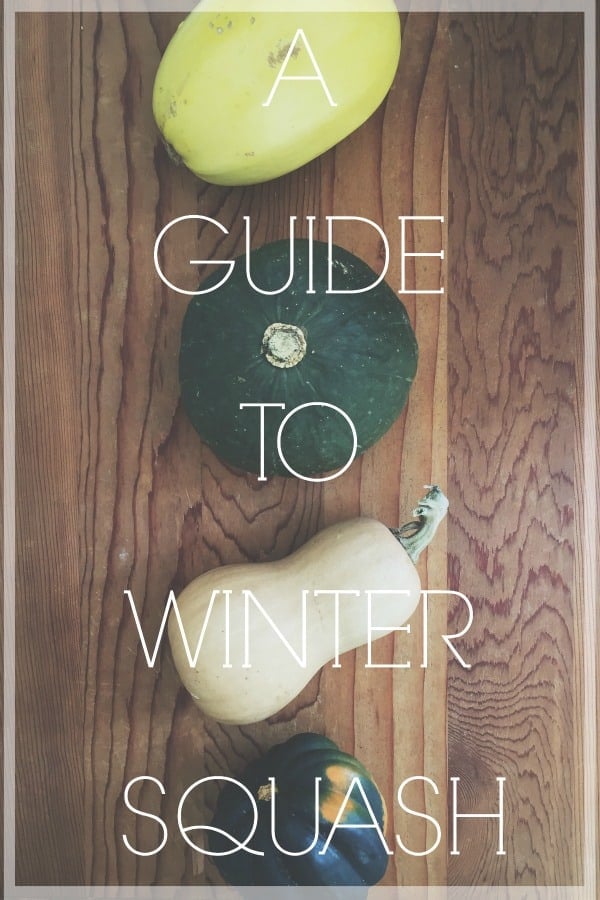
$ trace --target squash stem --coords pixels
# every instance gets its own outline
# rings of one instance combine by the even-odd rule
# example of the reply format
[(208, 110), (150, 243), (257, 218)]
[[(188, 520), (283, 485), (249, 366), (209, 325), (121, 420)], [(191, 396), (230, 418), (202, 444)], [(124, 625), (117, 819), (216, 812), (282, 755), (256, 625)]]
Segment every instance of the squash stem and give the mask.
[(180, 165), (184, 162), (180, 155), (170, 143), (163, 138), (162, 142), (171, 161), (176, 165)]
[(301, 328), (293, 324), (275, 322), (268, 326), (264, 334), (262, 344), (262, 351), (267, 360), (276, 368), (292, 368), (302, 361), (307, 351), (307, 344), (305, 334)]
[(449, 505), (446, 497), (437, 485), (426, 485), (427, 493), (419, 502), (418, 506), (413, 510), (412, 514), (419, 521), (411, 521), (405, 524), (398, 529), (391, 529), (393, 534), (406, 550), (412, 561), (416, 563), (420, 554), (430, 543), (440, 523), (444, 519)]

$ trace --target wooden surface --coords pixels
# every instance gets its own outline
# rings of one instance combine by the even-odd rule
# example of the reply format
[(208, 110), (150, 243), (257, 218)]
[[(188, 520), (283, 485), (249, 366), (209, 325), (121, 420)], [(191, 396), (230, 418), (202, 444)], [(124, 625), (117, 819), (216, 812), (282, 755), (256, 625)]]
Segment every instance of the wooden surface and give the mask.
[[(238, 774), (259, 752), (298, 730), (320, 730), (365, 761), (385, 793), (394, 828), (413, 849), (425, 849), (435, 835), (422, 818), (406, 818), (393, 796), (407, 776), (424, 775), (437, 782), (439, 796), (423, 786), (405, 801), (441, 821), (444, 836), (436, 852), (418, 858), (396, 851), (383, 883), (576, 883), (581, 873), (581, 560), (577, 557), (581, 508), (581, 222), (582, 34), (579, 16), (403, 16), (404, 40), (398, 77), (384, 106), (351, 138), (295, 174), (265, 185), (242, 189), (212, 188), (171, 163), (157, 138), (149, 104), (156, 66), (180, 15), (18, 16), (17, 57), (36, 64), (18, 67), (17, 98), (17, 856), (17, 884), (219, 884), (217, 870), (177, 836), (175, 811), (183, 789), (204, 774)], [(255, 246), (286, 235), (289, 214), (318, 216), (320, 238), (325, 215), (363, 215), (393, 234), (400, 214), (445, 215), (449, 229), (415, 228), (413, 248), (446, 247), (447, 269), (426, 258), (407, 270), (412, 287), (445, 285), (446, 295), (406, 298), (420, 345), (420, 367), (407, 410), (386, 437), (340, 478), (321, 486), (275, 477), (264, 484), (226, 468), (200, 443), (178, 403), (177, 352), (185, 300), (159, 282), (151, 252), (158, 230), (176, 216), (198, 212), (216, 217), (230, 229), (220, 253), (242, 250), (242, 215), (252, 215)], [(420, 620), (413, 618), (412, 670), (365, 670), (363, 649), (344, 657), (341, 671), (326, 667), (282, 714), (255, 726), (225, 727), (204, 719), (180, 687), (166, 647), (155, 670), (147, 668), (123, 590), (133, 591), (146, 633), (156, 635), (167, 595), (207, 568), (230, 562), (281, 558), (326, 524), (364, 513), (393, 526), (407, 517), (426, 482), (447, 484), (452, 517), (419, 567), (424, 586), (462, 590), (475, 605), (475, 623), (460, 645), (472, 669), (448, 662), (439, 634), (446, 631), (446, 603), (431, 602), (429, 668), (419, 667)], [(462, 811), (493, 811), (496, 775), (506, 775), (506, 856), (497, 856), (493, 823), (461, 822), (458, 857), (447, 854), (447, 775), (461, 776)], [(211, 235), (186, 225), (164, 244), (164, 267), (177, 283), (193, 289), (198, 278), (188, 258), (211, 258)], [(142, 774), (159, 778), (167, 792), (146, 784), (138, 803), (169, 823), (169, 842), (158, 856), (136, 857), (122, 845), (123, 832), (139, 848), (151, 849), (160, 837), (156, 824), (133, 816), (122, 803), (125, 784)], [(340, 225), (336, 240), (377, 268), (381, 251), (374, 232)], [(407, 658), (401, 636), (383, 639), (376, 652), (388, 661)], [(393, 253), (388, 282), (399, 286), (399, 257)], [(465, 617), (452, 604), (448, 622), (455, 632)], [(196, 820), (207, 818), (215, 797), (207, 793)]]
[[(580, 576), (576, 530), (582, 512), (581, 445), (576, 438), (581, 413), (582, 357), (574, 349), (581, 344), (582, 286), (580, 231), (582, 171), (578, 164), (582, 123), (575, 101), (579, 92), (581, 21), (576, 17), (459, 17), (451, 25), (451, 58), (456, 66), (450, 94), (450, 229), (449, 380), (449, 471), (452, 518), (448, 551), (450, 580), (473, 600), (476, 621), (465, 641), (476, 664), (468, 673), (452, 665), (448, 678), (449, 768), (464, 779), (468, 812), (492, 809), (497, 793), (494, 776), (506, 775), (506, 816), (510, 823), (505, 857), (495, 857), (494, 827), (474, 820), (461, 826), (474, 851), (454, 858), (450, 878), (459, 883), (479, 883), (487, 878), (500, 883), (569, 884), (581, 880), (581, 700), (582, 656), (574, 638), (584, 599), (576, 587)], [(569, 852), (537, 852), (542, 847), (569, 848)], [(473, 116), (463, 117), (465, 105), (472, 105)]]

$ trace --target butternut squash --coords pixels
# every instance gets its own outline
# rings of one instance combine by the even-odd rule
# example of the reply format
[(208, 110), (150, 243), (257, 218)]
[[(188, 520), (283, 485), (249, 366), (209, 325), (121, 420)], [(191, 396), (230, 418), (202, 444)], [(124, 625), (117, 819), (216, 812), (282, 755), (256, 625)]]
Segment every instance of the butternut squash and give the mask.
[(332, 658), (337, 666), (343, 653), (391, 632), (408, 620), (419, 602), (421, 586), (415, 562), (422, 549), (427, 545), (447, 511), (448, 501), (437, 486), (432, 486), (412, 514), (418, 518), (395, 532), (374, 519), (358, 518), (326, 528), (285, 559), (273, 562), (229, 565), (201, 574), (182, 591), (169, 617), (168, 630), (173, 659), (184, 686), (204, 713), (225, 724), (248, 724), (274, 715), (296, 696), (319, 669)]

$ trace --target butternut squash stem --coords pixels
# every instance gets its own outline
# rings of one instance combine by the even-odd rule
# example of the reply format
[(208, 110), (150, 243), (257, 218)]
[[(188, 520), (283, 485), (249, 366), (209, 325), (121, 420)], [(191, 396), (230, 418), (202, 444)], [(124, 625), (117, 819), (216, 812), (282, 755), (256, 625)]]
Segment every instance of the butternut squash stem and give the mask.
[(446, 497), (437, 485), (426, 485), (427, 493), (419, 502), (418, 506), (413, 510), (412, 514), (419, 521), (411, 521), (405, 524), (398, 529), (390, 529), (395, 537), (404, 547), (412, 561), (416, 563), (420, 554), (430, 543), (440, 523), (444, 519), (449, 505)]

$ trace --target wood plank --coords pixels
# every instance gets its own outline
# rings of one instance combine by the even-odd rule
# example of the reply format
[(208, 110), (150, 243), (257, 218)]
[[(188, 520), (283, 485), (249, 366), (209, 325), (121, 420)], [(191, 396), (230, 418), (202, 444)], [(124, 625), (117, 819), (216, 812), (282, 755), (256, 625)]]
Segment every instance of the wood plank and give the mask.
[(53, 117), (57, 98), (70, 98), (69, 71), (51, 48), (56, 44), (69, 48), (69, 30), (50, 16), (38, 19), (36, 28), (31, 28), (18, 16), (16, 56), (38, 63), (17, 69), (23, 74), (17, 81), (17, 149), (16, 380), (16, 551), (16, 751), (17, 755), (16, 834), (21, 850), (16, 859), (16, 883), (46, 883), (79, 882), (83, 876), (83, 774), (81, 738), (84, 662), (81, 651), (80, 611), (78, 449), (83, 435), (77, 419), (78, 351), (74, 337), (78, 311), (73, 269), (72, 233), (56, 225), (72, 214), (75, 185), (72, 170), (65, 162), (73, 152), (71, 121), (64, 99), (62, 116)]
[[(262, 484), (223, 465), (200, 442), (179, 406), (176, 359), (185, 299), (164, 287), (154, 271), (151, 252), (158, 229), (176, 216), (200, 211), (219, 218), (231, 231), (218, 251), (234, 254), (242, 249), (242, 215), (252, 215), (255, 245), (286, 236), (289, 215), (317, 215), (322, 239), (327, 214), (369, 216), (389, 230), (395, 257), (389, 282), (399, 285), (398, 215), (444, 214), (446, 61), (445, 28), (432, 16), (405, 17), (405, 43), (400, 70), (388, 102), (351, 140), (285, 179), (248, 189), (225, 189), (207, 185), (172, 164), (159, 143), (149, 107), (154, 71), (179, 15), (19, 16), (19, 52), (36, 61), (19, 84), (19, 285), (20, 422), (19, 441), (19, 583), (18, 878), (25, 883), (187, 884), (219, 882), (215, 869), (176, 836), (176, 808), (182, 790), (203, 774), (235, 774), (262, 750), (300, 729), (325, 732), (373, 768), (393, 810), (396, 779), (428, 769), (442, 787), (433, 804), (442, 817), (445, 773), (444, 653), (437, 668), (400, 673), (365, 671), (363, 650), (348, 656), (341, 671), (323, 670), (290, 707), (270, 721), (243, 728), (225, 727), (204, 719), (181, 688), (165, 647), (155, 670), (147, 668), (123, 590), (133, 591), (146, 635), (157, 633), (167, 594), (200, 572), (227, 562), (281, 558), (323, 525), (361, 513), (378, 517), (393, 527), (408, 516), (425, 483), (445, 479), (444, 421), (445, 367), (437, 351), (445, 342), (445, 304), (435, 297), (421, 314), (413, 297), (406, 300), (422, 346), (416, 410), (410, 409), (384, 440), (338, 480), (321, 486), (279, 477)], [(190, 270), (189, 257), (215, 255), (214, 236), (191, 223), (163, 244), (163, 262), (175, 282), (192, 288), (203, 273)], [(161, 799), (155, 784), (145, 784), (134, 800), (165, 818), (172, 836), (158, 857), (137, 858), (122, 845), (123, 832), (140, 848), (156, 846), (158, 827), (125, 809), (122, 792), (131, 779), (148, 774), (163, 781), (167, 794)], [(445, 851), (426, 861), (406, 857), (390, 865), (385, 882), (445, 881)], [(381, 267), (380, 245), (374, 231), (340, 226), (336, 239), (376, 268)], [(408, 286), (429, 286), (445, 278), (438, 259), (410, 268)], [(420, 566), (425, 581), (445, 578), (444, 535)], [(443, 240), (439, 226), (407, 233), (413, 250)], [(408, 648), (399, 638), (382, 641), (382, 659), (404, 660)], [(423, 715), (439, 709), (434, 726), (424, 726)], [(208, 795), (197, 816), (207, 815), (215, 797)], [(415, 622), (413, 646), (420, 647), (419, 622)], [(446, 620), (438, 609), (439, 631)]]
[(462, 779), (462, 811), (486, 812), (498, 809), (495, 777), (505, 775), (506, 856), (497, 856), (497, 823), (476, 819), (459, 823), (462, 854), (450, 858), (450, 883), (571, 884), (581, 881), (581, 645), (576, 642), (582, 610), (580, 571), (575, 568), (576, 542), (581, 541), (581, 498), (582, 322), (581, 225), (582, 181), (582, 17), (574, 15), (508, 15), (452, 16), (451, 47), (449, 187), (449, 261), (450, 485), (449, 563), (453, 586), (468, 594), (475, 608), (475, 623), (462, 643), (474, 663), (471, 670), (449, 665), (449, 771)]

